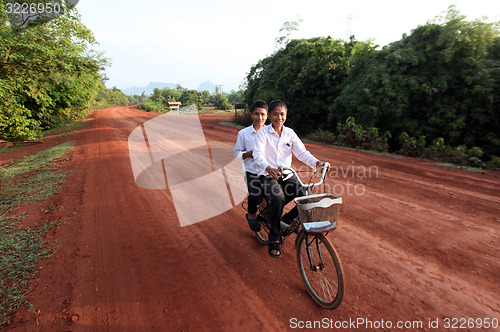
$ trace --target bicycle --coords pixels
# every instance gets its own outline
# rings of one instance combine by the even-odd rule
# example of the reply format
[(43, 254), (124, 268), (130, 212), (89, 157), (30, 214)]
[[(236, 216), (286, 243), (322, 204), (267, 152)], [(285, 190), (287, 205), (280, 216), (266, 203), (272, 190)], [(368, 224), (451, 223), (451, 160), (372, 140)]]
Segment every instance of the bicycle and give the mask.
[[(335, 248), (325, 235), (336, 229), (339, 209), (343, 198), (327, 193), (313, 195), (311, 189), (323, 183), (330, 164), (325, 162), (319, 183), (304, 183), (293, 168), (284, 166), (279, 167), (282, 177), (285, 171), (291, 172), (283, 179), (285, 180), (295, 175), (300, 183), (306, 190), (307, 195), (293, 199), (298, 209), (298, 218), (289, 225), (282, 223), (282, 245), (285, 238), (295, 233), (297, 234), (295, 244), (297, 261), (301, 276), (307, 291), (314, 301), (323, 308), (332, 310), (338, 307), (343, 299), (344, 287), (342, 264)], [(261, 231), (255, 232), (258, 242), (265, 245), (269, 243), (268, 236), (271, 225), (267, 217), (269, 199), (265, 195), (258, 207), (257, 218), (261, 226)], [(246, 210), (244, 201), (241, 206)]]

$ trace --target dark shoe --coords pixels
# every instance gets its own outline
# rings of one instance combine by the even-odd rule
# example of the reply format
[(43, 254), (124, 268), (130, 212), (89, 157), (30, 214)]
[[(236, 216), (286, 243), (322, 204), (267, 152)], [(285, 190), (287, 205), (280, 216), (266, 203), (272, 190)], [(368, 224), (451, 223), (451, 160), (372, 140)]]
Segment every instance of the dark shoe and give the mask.
[[(281, 244), (278, 240), (277, 242), (270, 242), (268, 245), (268, 251), (270, 256), (274, 258), (277, 258), (281, 257)], [(273, 252), (277, 252), (278, 253), (273, 253)]]
[(248, 214), (247, 212), (246, 217), (247, 221), (251, 230), (255, 232), (259, 232), (261, 229), (260, 223), (259, 223), (257, 219), (250, 219), (248, 218)]

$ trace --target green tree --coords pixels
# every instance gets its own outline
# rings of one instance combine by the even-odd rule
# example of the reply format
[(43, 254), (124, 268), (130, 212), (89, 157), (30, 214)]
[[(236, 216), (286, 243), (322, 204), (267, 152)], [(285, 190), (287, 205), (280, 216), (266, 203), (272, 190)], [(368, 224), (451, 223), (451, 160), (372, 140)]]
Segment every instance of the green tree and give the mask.
[(99, 73), (108, 62), (101, 54), (93, 51), (91, 47), (97, 44), (91, 31), (82, 24), (76, 10), (69, 11), (59, 18), (35, 27), (23, 29), (15, 29), (7, 20), (4, 8), (5, 0), (0, 0), (0, 138), (11, 140), (35, 139), (40, 130), (53, 127), (65, 121), (82, 116), (88, 110), (100, 88), (101, 75)]
[(227, 95), (222, 93), (217, 93), (213, 95), (213, 100), (215, 108), (221, 110), (227, 110), (231, 109), (232, 106), (231, 105), (229, 102)]
[(138, 105), (145, 101), (148, 97), (145, 93), (145, 91), (144, 91), (140, 94), (142, 95), (137, 95), (129, 96), (130, 102), (130, 103), (134, 105)]
[(334, 40), (329, 37), (318, 37), (318, 38), (294, 40), (290, 41), (285, 47), (272, 55), (261, 60), (251, 68), (246, 78), (245, 103), (249, 105), (259, 98), (268, 101), (275, 99), (282, 99), (287, 103), (290, 115), (287, 123), (299, 132), (308, 133), (318, 128), (325, 129), (329, 109), (336, 97), (340, 95), (342, 85), (351, 70), (351, 60), (357, 53), (363, 54), (374, 48), (371, 42), (365, 42)]
[(182, 93), (182, 87), (179, 85), (174, 89), (166, 87), (161, 90), (161, 95), (163, 96), (163, 100), (166, 101), (180, 101), (180, 100)]
[(441, 137), (451, 145), (482, 146), (487, 154), (500, 154), (500, 138), (498, 129), (500, 125), (499, 103), (500, 99), (500, 39), (497, 25), (476, 20), (468, 23), (452, 6), (444, 17), (416, 28), (412, 33), (378, 51), (373, 51), (360, 59), (347, 80), (340, 96), (335, 101), (330, 110), (329, 120), (331, 125), (344, 120), (349, 116), (354, 116), (364, 127), (375, 127), (395, 133), (405, 132), (412, 137), (426, 136), (431, 140)]
[(292, 21), (288, 21), (283, 24), (279, 31), (280, 35), (279, 36), (275, 38), (275, 49), (279, 49), (287, 45), (290, 40), (290, 36), (294, 31), (298, 31), (298, 26), (302, 23), (303, 19), (297, 16), (297, 20)]
[(196, 90), (192, 90), (184, 89), (181, 95), (179, 100), (182, 104), (184, 106), (190, 105), (194, 105), (199, 109), (203, 109), (203, 101), (201, 93)]
[(240, 91), (242, 90), (237, 91), (231, 90), (231, 91), (228, 96), (228, 100), (230, 104), (236, 104), (243, 103), (244, 99), (244, 91)]
[(162, 102), (163, 103), (170, 100), (169, 98), (171, 98), (170, 95), (166, 94), (165, 91), (158, 88), (156, 88), (153, 90), (153, 94), (148, 98), (154, 101)]
[(203, 92), (202, 90), (201, 96), (203, 104), (207, 104), (211, 102), (210, 101), (211, 96), (209, 91), (208, 90), (204, 90)]
[(122, 106), (131, 105), (133, 98), (126, 95), (119, 89), (116, 86), (111, 89), (107, 89), (103, 83), (100, 83), (99, 90), (95, 98), (94, 104), (92, 108), (96, 109), (117, 106)]

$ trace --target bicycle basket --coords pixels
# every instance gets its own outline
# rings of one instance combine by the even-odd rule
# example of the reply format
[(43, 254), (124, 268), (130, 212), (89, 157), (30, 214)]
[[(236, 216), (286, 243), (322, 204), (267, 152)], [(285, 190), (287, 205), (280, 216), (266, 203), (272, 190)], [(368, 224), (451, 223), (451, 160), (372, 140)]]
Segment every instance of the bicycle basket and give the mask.
[(295, 198), (295, 202), (298, 209), (298, 214), (300, 222), (305, 223), (330, 221), (329, 222), (333, 224), (337, 221), (339, 210), (342, 203), (342, 198), (334, 195), (326, 193), (327, 194), (319, 194)]

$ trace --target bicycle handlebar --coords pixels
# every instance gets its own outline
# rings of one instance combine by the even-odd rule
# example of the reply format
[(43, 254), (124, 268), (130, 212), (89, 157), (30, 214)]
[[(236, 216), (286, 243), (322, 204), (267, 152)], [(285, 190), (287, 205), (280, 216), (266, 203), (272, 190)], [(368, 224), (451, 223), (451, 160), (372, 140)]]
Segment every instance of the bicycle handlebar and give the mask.
[(307, 189), (311, 189), (314, 187), (319, 185), (324, 181), (326, 174), (330, 167), (330, 163), (326, 162), (322, 165), (323, 169), (321, 176), (320, 181), (316, 183), (311, 183), (305, 184), (300, 178), (297, 174), (297, 173), (293, 168), (283, 165), (279, 166), (279, 171), (283, 174), (284, 169), (292, 172), (297, 178), (299, 182), (303, 187)]

